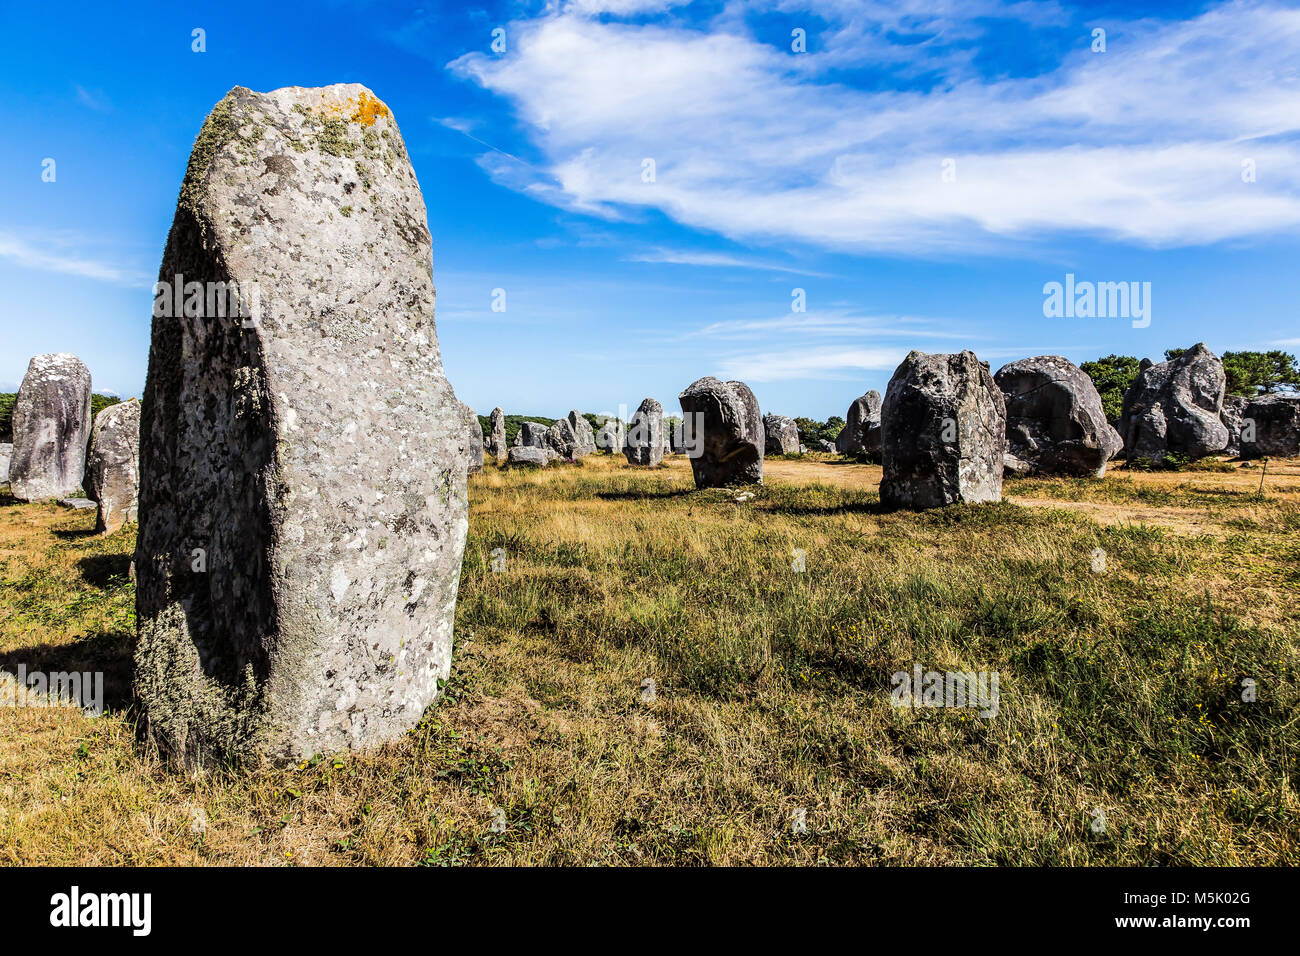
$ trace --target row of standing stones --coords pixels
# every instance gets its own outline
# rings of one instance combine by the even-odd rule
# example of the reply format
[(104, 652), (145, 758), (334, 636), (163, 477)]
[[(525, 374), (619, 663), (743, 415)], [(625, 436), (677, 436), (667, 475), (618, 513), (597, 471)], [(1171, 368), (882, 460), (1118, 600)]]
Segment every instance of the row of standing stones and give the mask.
[[(195, 768), (226, 760), (297, 761), (318, 753), (375, 746), (414, 727), (450, 672), (455, 603), (467, 530), (467, 473), (482, 468), (484, 453), (516, 465), (578, 459), (600, 448), (647, 467), (689, 444), (681, 427), (665, 430), (660, 403), (646, 398), (627, 425), (608, 420), (597, 434), (577, 410), (548, 428), (529, 421), (507, 449), (503, 410), (494, 408), (488, 436), (445, 379), (435, 330), (430, 238), (425, 207), (400, 133), (386, 106), (359, 84), (258, 92), (236, 87), (211, 111), (193, 147), (159, 277), (261, 287), (263, 308), (257, 322), (154, 316), (144, 401), (103, 419), (105, 459), (138, 461), (136, 695), (143, 706), (145, 738), (175, 765)], [(1146, 366), (1125, 399), (1123, 438), (1108, 424), (1090, 379), (1065, 359), (1049, 356), (1011, 363), (993, 376), (973, 353), (907, 355), (881, 397), (870, 391), (852, 404), (837, 450), (882, 461), (881, 497), (886, 506), (919, 508), (999, 498), (1003, 471), (1100, 475), (1118, 449), (1211, 453), (1227, 448), (1221, 364), (1200, 345), (1173, 362)], [(32, 500), (66, 493), (88, 476), (82, 458), (89, 426), (89, 372), (70, 355), (34, 358), (14, 413), (13, 493)], [(798, 429), (783, 415), (763, 418), (753, 392), (744, 383), (702, 378), (679, 394), (699, 488), (761, 482), (764, 454), (798, 451)], [(102, 498), (117, 494), (98, 470), (87, 482)]]
[[(19, 389), (12, 413), (13, 444), (0, 445), (0, 482), (8, 481), (15, 499), (30, 502), (56, 498), (78, 507), (97, 507), (97, 531), (108, 534), (137, 519), (138, 464), (140, 401), (132, 399), (105, 407), (91, 420), (91, 373), (79, 357), (65, 352), (33, 356)], [(78, 491), (84, 491), (86, 498), (74, 498)]]

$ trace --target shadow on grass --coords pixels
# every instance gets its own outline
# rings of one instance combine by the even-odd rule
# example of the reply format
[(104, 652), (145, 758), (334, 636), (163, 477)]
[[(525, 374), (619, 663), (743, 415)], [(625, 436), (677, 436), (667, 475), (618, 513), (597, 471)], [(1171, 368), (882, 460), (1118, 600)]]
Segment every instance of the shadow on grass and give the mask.
[(85, 582), (102, 589), (124, 585), (129, 581), (129, 570), (132, 558), (129, 554), (106, 554), (88, 556), (80, 559), (77, 563)]
[(131, 703), (132, 659), (135, 635), (128, 631), (105, 632), (77, 641), (60, 644), (44, 644), (8, 651), (0, 651), (0, 669), (12, 675), (17, 673), (20, 664), (28, 674), (39, 672), (46, 674), (80, 672), (102, 672), (104, 676), (104, 708), (123, 709)]
[(615, 501), (650, 500), (655, 499), (669, 499), (687, 496), (695, 493), (696, 489), (686, 488), (688, 489), (663, 489), (610, 492), (597, 492), (596, 497), (602, 500)]
[(55, 529), (51, 532), (53, 536), (66, 541), (75, 541), (93, 537), (97, 534), (94, 527), (87, 529)]

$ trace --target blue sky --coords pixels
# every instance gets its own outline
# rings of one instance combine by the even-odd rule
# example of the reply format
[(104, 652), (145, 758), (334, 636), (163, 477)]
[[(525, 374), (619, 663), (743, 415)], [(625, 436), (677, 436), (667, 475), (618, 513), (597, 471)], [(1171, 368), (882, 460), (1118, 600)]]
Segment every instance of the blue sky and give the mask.
[[(653, 395), (674, 411), (679, 390), (706, 373), (749, 382), (765, 411), (827, 418), (868, 388), (881, 389), (905, 352), (972, 349), (995, 368), (1016, 357), (1056, 352), (1078, 361), (1113, 352), (1150, 356), (1203, 339), (1215, 350), (1300, 346), (1295, 302), (1300, 298), (1300, 9), (1277, 3), (860, 2), (603, 0), (470, 6), (373, 3), (252, 4), (229, 0), (220, 4), (6, 5), (0, 37), (0, 285), (4, 293), (0, 389), (15, 389), (32, 353), (73, 350), (89, 364), (97, 388), (139, 395), (146, 373), (151, 292), (189, 151), (208, 109), (230, 89), (364, 82), (395, 111), (426, 198), (434, 244), (437, 321), (444, 363), (458, 394), (476, 408), (559, 416), (570, 408), (608, 412)], [(1151, 282), (1151, 325), (1135, 329), (1127, 318), (1045, 318), (1043, 286), (1069, 273), (1081, 280)], [(206, 53), (192, 52), (192, 29), (206, 30)], [(490, 309), (495, 288), (506, 289), (506, 312)], [(792, 312), (793, 290), (804, 289), (806, 312)], [(505, 52), (490, 49), (496, 27), (504, 29)], [(804, 30), (806, 52), (794, 52), (792, 31)], [(41, 180), (44, 160), (55, 160), (55, 181)], [(1096, 28), (1105, 30), (1105, 53), (1092, 50)]]

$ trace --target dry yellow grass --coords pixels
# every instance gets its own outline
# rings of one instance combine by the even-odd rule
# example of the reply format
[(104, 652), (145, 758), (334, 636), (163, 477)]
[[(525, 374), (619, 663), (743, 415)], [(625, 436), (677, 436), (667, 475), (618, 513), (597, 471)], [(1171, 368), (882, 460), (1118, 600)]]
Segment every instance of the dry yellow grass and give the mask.
[[(1290, 863), (1300, 861), (1296, 702), (1299, 481), (1257, 500), (1233, 474), (1113, 475), (1100, 483), (1010, 482), (1008, 493), (1061, 507), (988, 506), (915, 515), (880, 513), (875, 494), (879, 468), (812, 459), (769, 462), (767, 486), (742, 504), (723, 491), (694, 492), (685, 458), (648, 472), (605, 458), (528, 474), (488, 468), (471, 482), (471, 530), (461, 584), (453, 678), (418, 730), (374, 754), (324, 755), (305, 766), (170, 774), (140, 751), (128, 692), (133, 592), (125, 570), (132, 529), (102, 539), (86, 533), (94, 517), (5, 499), (0, 508), (0, 666), (96, 667), (110, 674), (110, 712), (94, 720), (69, 711), (0, 708), (0, 862), (39, 864), (345, 864)], [(940, 669), (998, 670), (1002, 697), (998, 717), (891, 707), (888, 676), (917, 662)], [(1195, 513), (1211, 534), (1129, 520), (1109, 525), (1066, 509), (1080, 505)], [(1241, 701), (1241, 677), (1258, 681), (1259, 701)], [(1094, 549), (1107, 552), (1106, 574), (1091, 571)], [(791, 570), (794, 549), (806, 552), (806, 572)], [(655, 699), (642, 700), (643, 679), (656, 681)], [(806, 813), (807, 833), (791, 829), (797, 810)], [(1101, 834), (1089, 825), (1100, 808), (1108, 823)]]

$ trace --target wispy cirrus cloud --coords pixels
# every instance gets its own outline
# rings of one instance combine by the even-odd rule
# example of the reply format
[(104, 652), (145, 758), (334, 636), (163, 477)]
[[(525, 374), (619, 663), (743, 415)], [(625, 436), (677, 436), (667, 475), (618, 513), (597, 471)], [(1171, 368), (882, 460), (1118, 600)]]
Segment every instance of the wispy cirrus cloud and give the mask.
[(737, 268), (795, 274), (821, 278), (829, 277), (827, 273), (814, 271), (804, 268), (728, 254), (676, 249), (659, 248), (648, 252), (634, 253), (624, 257), (625, 261), (687, 265), (706, 267)]
[[(450, 69), (509, 101), (544, 159), (541, 175), (484, 164), (499, 180), (555, 205), (620, 219), (636, 209), (655, 209), (684, 224), (746, 242), (797, 242), (816, 247), (920, 254), (997, 249), (1012, 241), (1082, 233), (1146, 246), (1198, 245), (1300, 228), (1300, 79), (1294, 51), (1300, 47), (1300, 9), (1248, 0), (1217, 5), (1188, 20), (1110, 23), (1107, 53), (1091, 53), (1084, 39), (1051, 70), (1030, 77), (988, 80), (971, 70), (954, 38), (976, 33), (980, 16), (1058, 16), (1061, 9), (989, 2), (972, 12), (946, 8), (942, 17), (927, 17), (918, 4), (828, 4), (817, 11), (830, 25), (810, 53), (799, 55), (757, 39), (734, 3), (703, 28), (669, 15), (646, 23), (591, 18), (572, 5), (510, 24), (511, 51), (500, 58), (474, 52), (451, 62)], [(823, 75), (851, 60), (854, 36), (882, 47), (877, 63), (931, 65), (952, 80), (926, 88), (900, 82), (893, 88), (856, 89)], [(911, 23), (916, 34), (898, 42), (889, 25)], [(642, 179), (642, 158), (656, 160), (654, 181)], [(788, 13), (804, 5), (780, 0), (767, 5)], [(1246, 162), (1257, 171), (1253, 182), (1241, 176)]]
[(0, 259), (7, 259), (26, 268), (70, 275), (122, 285), (148, 287), (151, 281), (147, 273), (84, 255), (73, 250), (70, 242), (65, 239), (36, 241), (27, 240), (0, 229)]

